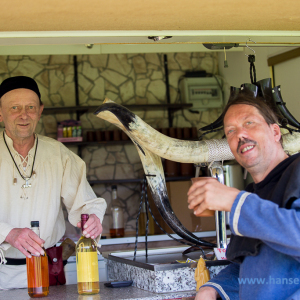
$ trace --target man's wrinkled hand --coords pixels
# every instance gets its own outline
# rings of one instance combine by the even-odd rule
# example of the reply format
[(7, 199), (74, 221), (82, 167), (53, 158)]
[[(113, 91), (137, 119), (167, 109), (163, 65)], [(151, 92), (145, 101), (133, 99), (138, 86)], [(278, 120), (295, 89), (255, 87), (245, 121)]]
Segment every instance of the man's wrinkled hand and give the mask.
[[(99, 218), (94, 214), (90, 214), (89, 217), (88, 221), (85, 223), (84, 228), (83, 235), (88, 238), (90, 237), (93, 239), (97, 238), (102, 232), (103, 230), (102, 225)], [(81, 222), (77, 222), (77, 227), (81, 228)]]
[(28, 228), (15, 228), (10, 231), (5, 240), (9, 244), (17, 249), (25, 255), (26, 257), (31, 258), (31, 254), (35, 255), (36, 256), (44, 255), (44, 251), (42, 248), (45, 241), (41, 239), (38, 235)]

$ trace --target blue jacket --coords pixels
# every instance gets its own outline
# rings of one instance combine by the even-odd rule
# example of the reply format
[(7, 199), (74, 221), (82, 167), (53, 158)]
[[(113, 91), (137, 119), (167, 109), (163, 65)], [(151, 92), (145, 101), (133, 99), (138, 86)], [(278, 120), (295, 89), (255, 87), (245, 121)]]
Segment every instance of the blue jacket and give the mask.
[(246, 256), (241, 264), (233, 263), (224, 269), (214, 278), (203, 286), (211, 286), (217, 290), (222, 299), (241, 300), (295, 300), (300, 299), (300, 198), (296, 199), (291, 205), (290, 209), (280, 208), (278, 204), (262, 199), (255, 194), (242, 191), (238, 195), (234, 202), (230, 216), (230, 227), (233, 235), (244, 236), (262, 240), (259, 253), (255, 256)]

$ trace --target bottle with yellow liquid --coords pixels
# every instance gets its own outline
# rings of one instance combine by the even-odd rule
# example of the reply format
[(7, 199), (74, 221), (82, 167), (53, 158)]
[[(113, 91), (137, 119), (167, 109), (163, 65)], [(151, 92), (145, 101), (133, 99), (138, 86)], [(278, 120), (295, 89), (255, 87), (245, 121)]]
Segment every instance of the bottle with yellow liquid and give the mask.
[[(31, 259), (26, 257), (28, 292), (29, 296), (32, 298), (46, 297), (49, 293), (49, 280), (48, 261), (48, 257), (45, 250), (44, 248), (45, 255), (36, 256), (32, 255)], [(37, 234), (40, 238), (39, 221), (31, 221), (31, 230)]]
[[(100, 292), (99, 283), (98, 256), (97, 255), (97, 243), (93, 239), (84, 237), (83, 234), (78, 241), (76, 247), (76, 253), (77, 275), (77, 281), (78, 293), (83, 295), (88, 294), (96, 294)], [(83, 232), (84, 226), (90, 216), (87, 214), (81, 214), (81, 228)]]

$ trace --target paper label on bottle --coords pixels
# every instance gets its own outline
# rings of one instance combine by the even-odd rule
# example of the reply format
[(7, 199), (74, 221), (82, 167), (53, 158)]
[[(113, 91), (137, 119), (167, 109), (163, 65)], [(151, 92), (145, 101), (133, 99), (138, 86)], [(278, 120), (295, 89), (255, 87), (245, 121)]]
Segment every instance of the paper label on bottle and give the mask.
[(77, 255), (77, 282), (98, 282), (99, 280), (98, 259), (97, 252), (78, 252)]

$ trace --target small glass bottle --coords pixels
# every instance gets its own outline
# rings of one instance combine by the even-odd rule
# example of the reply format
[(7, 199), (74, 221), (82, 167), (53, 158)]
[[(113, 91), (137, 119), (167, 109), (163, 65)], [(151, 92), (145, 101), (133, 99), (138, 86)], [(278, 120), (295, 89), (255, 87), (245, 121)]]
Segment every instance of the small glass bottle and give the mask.
[(112, 189), (112, 197), (111, 216), (110, 233), (110, 237), (113, 238), (124, 237), (124, 215), (122, 206), (117, 197), (117, 186), (113, 184)]
[(81, 126), (77, 126), (77, 137), (81, 137), (82, 133), (82, 129)]
[[(32, 255), (31, 259), (26, 257), (27, 273), (28, 291), (29, 297), (35, 298), (44, 297), (48, 296), (49, 292), (49, 280), (48, 261), (48, 257), (45, 250), (44, 248), (45, 255), (36, 256)], [(39, 225), (39, 221), (31, 221), (31, 227), (32, 231), (36, 233), (40, 237)]]
[(72, 137), (76, 137), (77, 135), (77, 128), (78, 127), (74, 126), (72, 128)]
[(67, 127), (63, 127), (63, 137), (66, 138), (68, 136), (67, 131)]
[(73, 127), (69, 126), (67, 128), (67, 137), (72, 137), (72, 128)]
[[(78, 241), (76, 247), (76, 254), (77, 276), (77, 286), (79, 294), (96, 294), (100, 292), (99, 281), (98, 256), (97, 253), (97, 243), (93, 239), (85, 237), (83, 234)], [(90, 216), (87, 214), (81, 214), (81, 228), (84, 232), (84, 226)]]

